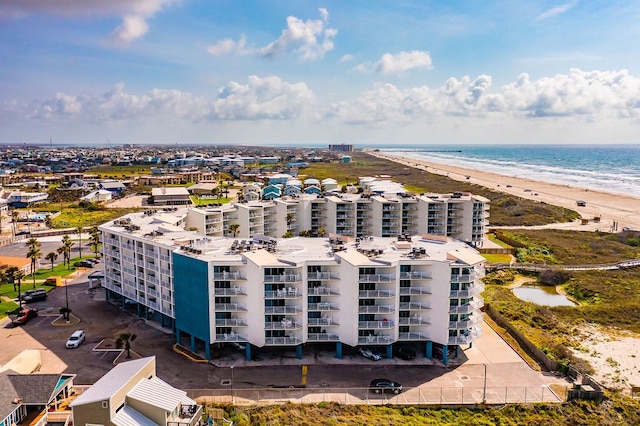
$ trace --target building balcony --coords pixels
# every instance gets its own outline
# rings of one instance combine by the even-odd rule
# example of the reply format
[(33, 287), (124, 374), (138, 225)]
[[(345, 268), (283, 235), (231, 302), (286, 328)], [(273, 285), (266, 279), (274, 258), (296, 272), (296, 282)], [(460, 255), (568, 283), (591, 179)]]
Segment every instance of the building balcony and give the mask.
[(393, 339), (392, 336), (380, 335), (382, 336), (375, 336), (358, 336), (358, 344), (373, 345), (380, 344), (387, 345), (393, 343)]
[(395, 327), (395, 322), (392, 320), (380, 320), (376, 321), (358, 321), (358, 329), (391, 329)]
[(213, 280), (234, 281), (242, 281), (247, 279), (241, 275), (239, 271), (232, 271), (230, 272), (214, 272), (213, 275)]
[(461, 314), (465, 314), (472, 313), (477, 310), (484, 306), (484, 300), (478, 296), (475, 297), (478, 299), (466, 304), (457, 306), (449, 306), (449, 313), (455, 314), (456, 313)]
[(311, 288), (308, 289), (308, 294), (311, 295), (320, 295), (333, 296), (337, 296), (341, 294), (338, 290), (330, 288), (331, 287), (322, 286), (321, 287), (317, 287)]
[(461, 335), (449, 337), (448, 344), (452, 345), (457, 344), (467, 344), (472, 342), (480, 337), (482, 333), (480, 329), (475, 327), (468, 330)]
[(467, 329), (482, 322), (483, 316), (481, 312), (474, 312), (474, 314), (464, 320), (458, 321), (449, 321), (449, 329)]
[(332, 304), (328, 302), (321, 302), (319, 303), (312, 303), (308, 304), (308, 311), (338, 311), (339, 309), (337, 306)]
[(243, 318), (227, 318), (225, 319), (216, 319), (215, 322), (215, 326), (218, 327), (247, 327), (248, 325)]
[(369, 305), (365, 306), (359, 306), (358, 311), (359, 314), (386, 314), (395, 312), (394, 307), (390, 306)]
[(408, 272), (401, 272), (400, 275), (400, 279), (405, 280), (421, 280), (432, 279), (432, 277), (431, 273), (424, 272), (420, 271), (410, 271)]
[(417, 302), (402, 302), (404, 303), (400, 303), (399, 310), (409, 311), (416, 310), (427, 310), (431, 309), (431, 308), (430, 304), (423, 303)]
[(391, 282), (396, 280), (396, 278), (395, 274), (371, 274), (369, 275), (359, 275), (359, 282)]
[(470, 274), (452, 275), (451, 274), (450, 282), (455, 283), (469, 283), (473, 282), (477, 279), (479, 278), (479, 274), (475, 272), (474, 272)]
[(327, 333), (308, 333), (307, 338), (307, 342), (336, 342), (340, 340), (339, 336), (337, 334)]
[(244, 337), (238, 334), (233, 331), (229, 332), (231, 333), (217, 334), (216, 335), (216, 341), (219, 342), (245, 342), (247, 341), (246, 337)]
[(454, 290), (450, 291), (450, 298), (468, 298), (479, 295), (484, 291), (485, 288), (483, 283), (481, 283), (471, 285), (468, 289), (462, 290)]
[(415, 314), (410, 317), (400, 317), (399, 320), (399, 325), (404, 326), (418, 326), (427, 325), (431, 323), (422, 316), (424, 315), (422, 315)]
[(265, 299), (297, 299), (302, 297), (302, 292), (297, 288), (293, 288), (291, 287), (287, 289), (285, 288), (280, 290), (272, 291), (265, 291)]
[(247, 307), (239, 303), (223, 303), (221, 304), (215, 304), (215, 305), (214, 309), (219, 312), (234, 312), (247, 311)]
[(307, 279), (310, 280), (320, 281), (331, 280), (339, 280), (340, 278), (337, 274), (332, 274), (328, 271), (317, 271), (315, 272), (308, 272)]
[(359, 291), (359, 298), (367, 298), (374, 299), (387, 298), (391, 298), (395, 296), (395, 292), (391, 290), (362, 290), (364, 291)]
[(399, 333), (398, 338), (399, 341), (426, 341), (430, 340), (429, 336), (425, 333), (417, 332), (401, 332), (403, 333)]
[(422, 287), (401, 287), (399, 291), (400, 296), (401, 295), (425, 295), (430, 294), (432, 293), (430, 288)]
[(167, 420), (166, 426), (194, 426), (198, 425), (202, 416), (203, 409), (203, 405), (181, 405), (180, 409), (176, 417)]
[(265, 309), (265, 314), (279, 314), (296, 315), (302, 313), (302, 308), (295, 306), (266, 306)]
[(236, 287), (232, 287), (234, 288), (214, 288), (214, 295), (217, 296), (237, 296), (241, 295), (243, 296), (247, 294), (244, 289)]
[(308, 318), (307, 323), (308, 326), (338, 326), (339, 324), (333, 320), (333, 317), (329, 315), (323, 315), (323, 317), (321, 318)]
[(265, 275), (263, 282), (266, 283), (297, 283), (302, 282), (302, 274), (282, 274), (280, 275)]
[(302, 339), (296, 336), (288, 336), (284, 337), (265, 337), (265, 345), (289, 346), (303, 344)]
[(297, 330), (302, 328), (302, 323), (288, 319), (283, 319), (282, 321), (270, 322), (266, 322), (264, 326), (265, 330)]

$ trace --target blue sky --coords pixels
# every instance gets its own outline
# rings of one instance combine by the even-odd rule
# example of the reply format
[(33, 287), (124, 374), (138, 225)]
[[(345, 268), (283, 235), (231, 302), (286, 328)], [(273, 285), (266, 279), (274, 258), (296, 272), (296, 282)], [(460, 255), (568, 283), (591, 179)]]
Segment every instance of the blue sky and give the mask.
[(127, 143), (304, 144), (350, 143), (361, 144), (397, 143), (456, 144), (507, 143), (637, 143), (640, 113), (640, 4), (636, 1), (425, 1), (185, 0), (0, 0), (0, 143), (40, 143), (49, 142), (81, 144)]

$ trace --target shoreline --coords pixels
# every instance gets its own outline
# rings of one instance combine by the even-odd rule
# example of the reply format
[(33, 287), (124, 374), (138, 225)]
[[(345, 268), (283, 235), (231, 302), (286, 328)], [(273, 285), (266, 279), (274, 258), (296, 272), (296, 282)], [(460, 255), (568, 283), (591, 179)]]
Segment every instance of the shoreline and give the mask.
[[(640, 198), (634, 196), (618, 194), (524, 178), (515, 177), (435, 163), (383, 152), (377, 152), (367, 151), (368, 154), (433, 173), (446, 176), (454, 180), (467, 182), (520, 197), (567, 208), (578, 212), (589, 223), (583, 224), (567, 224), (567, 228), (578, 226), (580, 230), (619, 232), (628, 227), (640, 231)], [(580, 206), (576, 204), (578, 200), (585, 200), (586, 206)], [(601, 218), (595, 222), (593, 218)], [(563, 226), (553, 226), (557, 228)]]

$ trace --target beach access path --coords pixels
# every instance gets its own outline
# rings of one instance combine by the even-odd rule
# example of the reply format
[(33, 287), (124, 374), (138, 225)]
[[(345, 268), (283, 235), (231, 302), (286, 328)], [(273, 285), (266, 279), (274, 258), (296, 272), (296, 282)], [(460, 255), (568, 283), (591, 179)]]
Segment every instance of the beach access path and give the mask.
[[(625, 226), (640, 231), (640, 198), (628, 195), (612, 193), (510, 176), (440, 164), (384, 152), (367, 151), (371, 155), (400, 163), (436, 174), (443, 175), (455, 180), (467, 182), (517, 196), (567, 208), (578, 212), (583, 218), (590, 221), (584, 225), (580, 222), (564, 224), (555, 224), (547, 227), (596, 231), (621, 231)], [(577, 205), (577, 200), (582, 200), (586, 203), (583, 207)], [(601, 218), (598, 222), (591, 220), (596, 217)]]

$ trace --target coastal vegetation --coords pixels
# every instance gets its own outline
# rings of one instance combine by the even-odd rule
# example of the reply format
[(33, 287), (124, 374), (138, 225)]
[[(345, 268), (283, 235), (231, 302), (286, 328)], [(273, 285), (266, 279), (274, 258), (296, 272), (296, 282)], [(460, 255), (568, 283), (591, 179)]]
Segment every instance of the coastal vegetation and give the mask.
[(266, 406), (244, 406), (222, 405), (209, 406), (205, 410), (212, 408), (222, 410), (224, 418), (239, 426), (258, 425), (359, 425), (407, 425), (411, 426), (430, 425), (515, 425), (534, 424), (551, 426), (562, 425), (592, 426), (608, 424), (625, 425), (635, 424), (636, 419), (640, 418), (640, 402), (611, 393), (603, 404), (590, 401), (578, 401), (561, 404), (511, 404), (497, 407), (481, 408), (429, 408), (410, 406), (376, 405), (343, 405), (331, 402), (323, 402), (316, 404), (286, 404)]
[(578, 213), (568, 209), (510, 195), (471, 183), (457, 181), (441, 175), (435, 174), (399, 163), (376, 157), (363, 152), (352, 152), (352, 162), (348, 164), (338, 163), (312, 163), (302, 171), (308, 176), (323, 179), (330, 177), (334, 178), (342, 185), (356, 184), (359, 176), (378, 176), (382, 174), (390, 176), (393, 180), (403, 184), (407, 190), (418, 194), (431, 192), (432, 193), (471, 192), (477, 195), (483, 196), (491, 200), (491, 214), (490, 221), (492, 226), (530, 226), (571, 221), (580, 217)]

